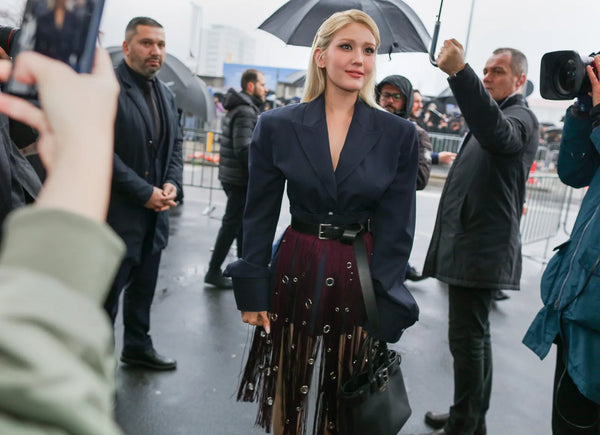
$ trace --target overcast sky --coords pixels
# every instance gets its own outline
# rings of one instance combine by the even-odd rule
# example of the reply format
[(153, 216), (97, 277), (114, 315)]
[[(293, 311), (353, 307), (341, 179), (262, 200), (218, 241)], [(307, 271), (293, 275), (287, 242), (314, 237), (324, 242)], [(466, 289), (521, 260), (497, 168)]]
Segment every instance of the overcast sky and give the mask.
[[(491, 51), (500, 46), (509, 46), (521, 49), (528, 57), (530, 66), (529, 77), (534, 83), (538, 94), (539, 64), (543, 53), (556, 50), (572, 49), (586, 55), (594, 51), (600, 51), (600, 26), (597, 21), (600, 10), (600, 2), (596, 0), (474, 0), (474, 11), (467, 59), (475, 70), (480, 73)], [(208, 27), (212, 24), (226, 24), (240, 28), (257, 41), (255, 62), (259, 65), (306, 69), (310, 49), (287, 46), (275, 37), (257, 28), (268, 16), (284, 4), (286, 0), (192, 0), (203, 8), (203, 26)], [(154, 17), (165, 26), (167, 37), (167, 49), (177, 56), (184, 56), (189, 52), (190, 12), (190, 0), (105, 0), (105, 12), (101, 28), (104, 33), (104, 45), (119, 45), (122, 41), (124, 27), (131, 17), (138, 15), (148, 15)], [(378, 80), (389, 74), (403, 74), (427, 94), (435, 95), (446, 87), (445, 75), (430, 65), (426, 54), (422, 53), (406, 54), (393, 54), (390, 62), (387, 55), (378, 55)], [(444, 39), (454, 37), (464, 43), (466, 39), (472, 0), (445, 0), (441, 18), (442, 22), (439, 47)], [(404, 0), (416, 11), (431, 34), (439, 7), (439, 0)], [(3, 5), (22, 4), (22, 0), (0, 0)], [(592, 17), (589, 23), (584, 22), (584, 17)]]
[[(600, 25), (595, 17), (587, 25), (582, 18), (599, 16), (600, 4), (599, 0), (475, 0), (472, 26), (467, 56), (469, 61), (476, 71), (481, 71), (491, 51), (500, 46), (512, 46), (520, 49), (527, 55), (530, 65), (529, 77), (538, 89), (540, 59), (544, 52), (566, 49), (572, 49), (586, 55), (594, 51), (600, 51)], [(258, 65), (298, 68), (307, 68), (309, 49), (287, 46), (275, 37), (257, 28), (268, 16), (284, 4), (286, 0), (195, 0), (203, 9), (205, 27), (217, 23), (225, 23), (244, 30), (257, 41), (256, 61)], [(105, 18), (102, 27), (106, 34), (106, 41), (111, 43), (122, 39), (123, 28), (130, 17), (139, 14), (148, 14), (155, 17), (165, 25), (168, 39), (186, 27), (190, 18), (185, 14), (190, 0), (106, 0)], [(405, 75), (418, 87), (428, 94), (436, 94), (446, 87), (445, 75), (430, 65), (426, 53), (393, 54), (390, 62), (387, 55), (378, 56), (378, 78), (397, 73)], [(453, 37), (465, 43), (472, 0), (445, 0), (441, 18), (442, 22), (439, 47), (444, 39)], [(431, 34), (440, 5), (439, 0), (405, 0), (417, 13)], [(167, 40), (168, 48), (176, 53), (177, 48)]]

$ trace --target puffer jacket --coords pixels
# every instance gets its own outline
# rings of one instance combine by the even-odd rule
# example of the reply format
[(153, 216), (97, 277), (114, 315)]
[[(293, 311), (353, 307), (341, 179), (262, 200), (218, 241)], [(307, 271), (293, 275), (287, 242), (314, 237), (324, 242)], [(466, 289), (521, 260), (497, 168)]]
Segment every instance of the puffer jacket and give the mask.
[[(598, 367), (600, 343), (600, 260), (600, 127), (592, 128), (592, 118), (585, 116), (577, 116), (569, 109), (566, 115), (558, 162), (558, 173), (564, 183), (573, 187), (590, 186), (584, 198), (569, 240), (556, 248), (557, 251), (548, 264), (541, 280), (541, 295), (544, 306), (537, 315), (523, 339), (523, 343), (543, 359), (548, 353), (552, 344), (558, 336), (565, 349), (563, 354), (569, 375), (584, 396), (600, 405), (600, 371)], [(594, 108), (597, 121), (600, 125), (600, 104)]]
[(219, 179), (221, 182), (241, 186), (248, 185), (248, 151), (253, 131), (261, 111), (259, 106), (262, 102), (243, 92), (238, 92), (230, 88), (225, 97), (224, 106), (228, 111), (223, 123), (223, 130), (220, 147)]

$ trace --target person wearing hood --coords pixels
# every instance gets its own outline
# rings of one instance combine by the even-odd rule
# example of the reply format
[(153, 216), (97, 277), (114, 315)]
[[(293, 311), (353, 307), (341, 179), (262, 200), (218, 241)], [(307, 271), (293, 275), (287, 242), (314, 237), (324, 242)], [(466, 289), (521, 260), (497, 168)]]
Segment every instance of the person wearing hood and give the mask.
[(204, 282), (219, 288), (232, 288), (231, 279), (223, 276), (221, 267), (229, 251), (234, 239), (237, 239), (237, 254), (241, 256), (242, 248), (242, 223), (248, 180), (248, 151), (254, 129), (265, 100), (268, 91), (263, 73), (254, 69), (248, 69), (242, 74), (241, 83), (241, 93), (230, 88), (225, 97), (224, 107), (228, 112), (224, 119), (220, 151), (219, 178), (227, 198), (227, 202), (220, 229), (218, 233)]
[[(406, 77), (399, 75), (392, 75), (383, 79), (376, 87), (377, 103), (386, 110), (403, 118), (408, 119), (412, 112), (413, 100), (413, 88), (411, 83)], [(427, 132), (421, 127), (415, 123), (418, 135), (419, 143), (419, 152), (417, 181), (416, 186), (417, 190), (423, 190), (426, 186), (428, 182), (430, 174), (432, 162), (432, 146), (430, 138)], [(406, 279), (413, 281), (419, 281), (425, 278), (418, 273), (416, 269), (407, 263), (406, 274)]]

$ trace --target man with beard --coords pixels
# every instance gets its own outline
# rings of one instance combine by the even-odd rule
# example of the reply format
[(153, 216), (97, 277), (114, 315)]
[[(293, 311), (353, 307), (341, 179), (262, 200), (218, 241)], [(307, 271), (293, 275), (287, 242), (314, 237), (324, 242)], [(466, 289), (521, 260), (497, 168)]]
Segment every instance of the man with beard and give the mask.
[(115, 127), (114, 164), (111, 197), (107, 221), (127, 245), (127, 253), (104, 306), (114, 323), (118, 308), (119, 295), (124, 288), (123, 308), (124, 340), (121, 362), (157, 370), (171, 370), (176, 368), (176, 361), (162, 356), (155, 351), (149, 332), (150, 326), (150, 309), (154, 295), (162, 249), (166, 247), (169, 232), (168, 225), (168, 210), (176, 205), (175, 200), (182, 189), (182, 140), (174, 97), (166, 85), (155, 77), (165, 59), (165, 34), (162, 26), (153, 19), (145, 17), (135, 17), (127, 25), (123, 47), (124, 59), (116, 69), (116, 74), (121, 86)]
[(223, 277), (221, 267), (229, 251), (234, 239), (237, 239), (237, 254), (241, 256), (242, 248), (242, 221), (246, 198), (246, 193), (248, 181), (248, 151), (253, 131), (264, 103), (268, 90), (265, 84), (264, 74), (254, 69), (248, 69), (242, 74), (241, 83), (242, 92), (238, 92), (230, 88), (225, 97), (224, 106), (228, 112), (224, 120), (220, 152), (219, 176), (223, 189), (227, 196), (227, 203), (221, 226), (217, 237), (204, 281), (218, 288), (232, 288), (231, 278)]
[[(403, 76), (399, 75), (392, 75), (383, 79), (376, 87), (376, 92), (379, 105), (389, 112), (408, 119), (412, 113), (414, 93), (411, 82)], [(428, 182), (430, 174), (432, 162), (432, 145), (428, 133), (415, 122), (419, 140), (419, 154), (417, 180), (416, 190), (421, 190), (425, 188)], [(425, 278), (418, 273), (416, 269), (409, 264), (407, 265), (405, 278), (412, 281), (419, 281)]]

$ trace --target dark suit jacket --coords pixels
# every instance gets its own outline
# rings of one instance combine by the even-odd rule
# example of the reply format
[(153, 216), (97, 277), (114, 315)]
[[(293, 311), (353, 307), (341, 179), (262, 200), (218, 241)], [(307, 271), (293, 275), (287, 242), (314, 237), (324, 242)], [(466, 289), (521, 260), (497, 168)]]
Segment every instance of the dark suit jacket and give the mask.
[(356, 103), (353, 117), (336, 171), (333, 170), (328, 141), (324, 95), (310, 102), (269, 111), (262, 114), (255, 129), (250, 147), (250, 172), (247, 201), (244, 219), (244, 243), (242, 259), (228, 267), (227, 271), (234, 279), (234, 288), (238, 309), (245, 311), (268, 310), (271, 294), (270, 272), (268, 266), (271, 255), (271, 247), (279, 215), (284, 186), (286, 180), (291, 214), (302, 221), (312, 223), (351, 224), (372, 218), (374, 247), (371, 269), (377, 295), (382, 337), (395, 342), (399, 337), (403, 316), (410, 317), (413, 323), (418, 316), (418, 308), (403, 284), (405, 268), (411, 250), (414, 232), (416, 179), (418, 155), (418, 142), (415, 126), (410, 122), (395, 115), (370, 107), (360, 100)]
[[(174, 96), (164, 83), (158, 81), (158, 97), (161, 101), (163, 124), (166, 139), (163, 145), (167, 148), (163, 158), (153, 159), (150, 149), (152, 142), (152, 131), (151, 116), (143, 95), (124, 61), (116, 68), (116, 74), (121, 86), (121, 90), (118, 101), (118, 110), (115, 127), (115, 150), (111, 197), (107, 221), (127, 245), (127, 257), (139, 258), (144, 238), (149, 231), (154, 231), (153, 252), (157, 252), (166, 246), (169, 232), (168, 225), (168, 212), (157, 213), (155, 226), (148, 216), (155, 212), (145, 208), (144, 205), (152, 195), (153, 186), (162, 187), (165, 182), (171, 182), (181, 193), (182, 185), (182, 137), (178, 121)], [(156, 179), (151, 175), (155, 172), (162, 175)]]

